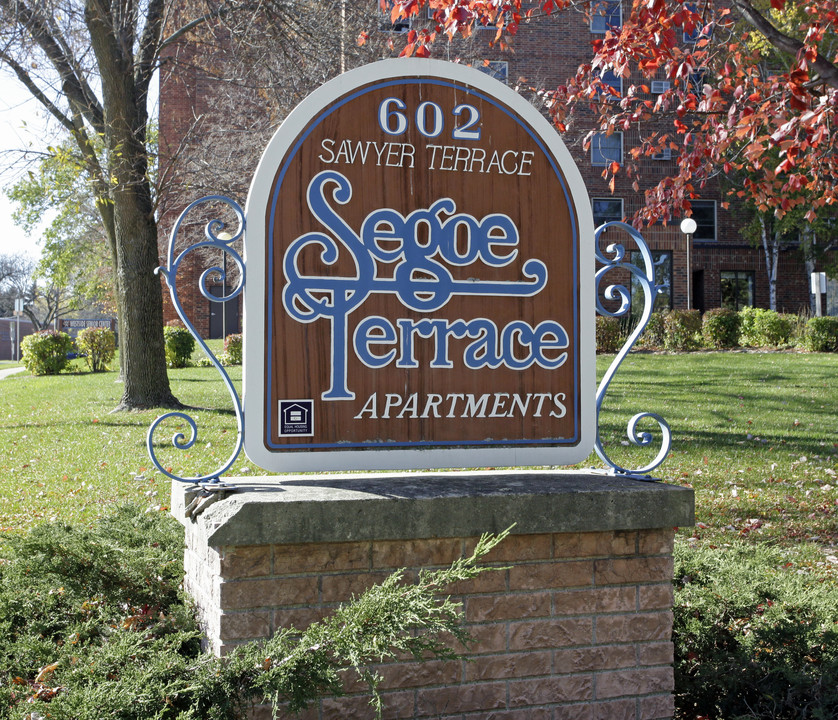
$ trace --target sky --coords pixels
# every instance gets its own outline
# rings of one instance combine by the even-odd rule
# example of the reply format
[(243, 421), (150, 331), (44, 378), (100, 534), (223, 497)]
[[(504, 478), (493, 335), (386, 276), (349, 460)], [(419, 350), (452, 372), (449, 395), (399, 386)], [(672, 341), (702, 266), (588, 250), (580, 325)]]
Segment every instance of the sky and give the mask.
[[(39, 234), (37, 230), (29, 237), (11, 221), (11, 217), (14, 207), (7, 199), (4, 190), (14, 184), (22, 175), (21, 164), (13, 162), (15, 155), (4, 155), (3, 151), (42, 148), (59, 139), (56, 122), (48, 122), (46, 112), (10, 72), (0, 67), (0, 217), (2, 221), (0, 235), (0, 254), (16, 254), (22, 252), (37, 260), (42, 252), (38, 244)], [(150, 110), (152, 115), (156, 115), (158, 90), (155, 78), (150, 87)]]
[[(49, 135), (48, 126), (38, 104), (18, 82), (14, 77), (4, 71), (0, 71), (0, 151), (17, 150), (28, 147), (36, 148), (48, 144)], [(35, 259), (40, 256), (36, 233), (29, 237), (11, 221), (13, 206), (7, 199), (4, 190), (13, 184), (21, 175), (21, 171), (13, 161), (13, 155), (0, 154), (0, 217), (3, 221), (0, 233), (0, 254), (15, 254), (23, 252)]]

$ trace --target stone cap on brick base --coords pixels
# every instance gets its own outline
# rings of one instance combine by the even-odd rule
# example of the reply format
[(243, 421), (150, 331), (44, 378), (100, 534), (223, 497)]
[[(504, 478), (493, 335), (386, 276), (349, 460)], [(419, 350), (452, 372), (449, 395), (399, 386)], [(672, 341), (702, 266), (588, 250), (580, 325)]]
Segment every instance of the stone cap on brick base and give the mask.
[[(616, 531), (688, 526), (694, 524), (694, 492), (689, 488), (586, 471), (548, 470), (505, 470), (501, 471), (477, 471), (299, 475), (223, 479), (234, 491), (202, 512), (194, 522), (210, 547), (271, 544), (477, 536), (485, 532), (500, 532), (515, 523), (514, 534)], [(175, 481), (172, 492), (172, 512), (181, 522), (192, 523), (184, 514), (185, 486)]]

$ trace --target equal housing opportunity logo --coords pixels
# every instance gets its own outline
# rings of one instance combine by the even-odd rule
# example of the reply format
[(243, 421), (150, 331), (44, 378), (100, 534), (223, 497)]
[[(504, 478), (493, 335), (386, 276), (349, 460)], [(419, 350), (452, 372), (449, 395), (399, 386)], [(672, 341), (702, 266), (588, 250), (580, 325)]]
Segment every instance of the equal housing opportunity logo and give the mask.
[(293, 436), (313, 436), (314, 412), (313, 400), (307, 399), (305, 400), (280, 400), (278, 410), (279, 434), (284, 437)]

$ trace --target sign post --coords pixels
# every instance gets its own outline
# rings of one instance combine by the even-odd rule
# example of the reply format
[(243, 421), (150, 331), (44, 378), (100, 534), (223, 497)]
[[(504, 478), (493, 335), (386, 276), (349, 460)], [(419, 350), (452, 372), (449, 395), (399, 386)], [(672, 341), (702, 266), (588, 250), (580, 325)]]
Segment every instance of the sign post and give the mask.
[(16, 336), (15, 340), (16, 356), (16, 361), (20, 362), (20, 318), (23, 313), (24, 307), (24, 302), (22, 298), (15, 298), (15, 309), (14, 314), (16, 318)]
[(556, 132), (537, 110), (507, 86), (476, 70), (451, 63), (423, 60), (382, 61), (342, 75), (314, 92), (287, 119), (264, 152), (247, 203), (244, 392), (245, 452), (260, 467), (279, 472), (345, 469), (392, 469), (573, 464), (587, 457), (595, 440), (594, 375), (593, 219), (581, 175)]
[(827, 287), (826, 280), (826, 272), (812, 272), (810, 277), (811, 285), (811, 292), (815, 298), (815, 314), (818, 318), (822, 316), (822, 295), (826, 294)]

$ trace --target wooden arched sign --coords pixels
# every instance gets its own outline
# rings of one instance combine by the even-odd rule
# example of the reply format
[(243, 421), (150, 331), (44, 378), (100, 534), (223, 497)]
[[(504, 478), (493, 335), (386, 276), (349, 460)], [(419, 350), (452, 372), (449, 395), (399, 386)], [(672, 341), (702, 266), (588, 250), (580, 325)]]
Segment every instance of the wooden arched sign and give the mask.
[(429, 60), (390, 60), (349, 72), (322, 86), (295, 109), (269, 143), (255, 175), (247, 205), (245, 319), (245, 450), (253, 462), (272, 471), (473, 467), (576, 463), (587, 457), (595, 439), (594, 368), (593, 223), (588, 198), (579, 172), (556, 132), (539, 112), (511, 89), (473, 68)]

